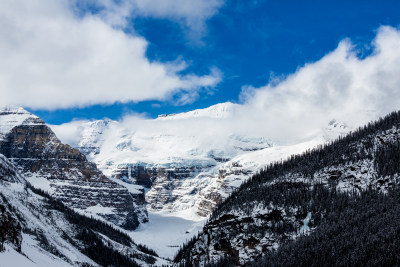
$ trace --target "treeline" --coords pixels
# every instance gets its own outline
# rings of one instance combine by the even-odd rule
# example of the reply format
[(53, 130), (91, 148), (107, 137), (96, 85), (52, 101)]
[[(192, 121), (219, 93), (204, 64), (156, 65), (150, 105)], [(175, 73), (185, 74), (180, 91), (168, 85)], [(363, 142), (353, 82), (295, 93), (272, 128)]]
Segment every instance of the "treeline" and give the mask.
[(60, 201), (56, 199), (51, 196), (46, 192), (41, 189), (36, 188), (31, 185), (27, 182), (27, 187), (33, 192), (41, 196), (46, 198), (48, 206), (47, 208), (59, 211), (63, 213), (68, 221), (76, 226), (81, 227), (88, 228), (105, 235), (116, 242), (120, 243), (124, 245), (129, 246), (134, 243), (130, 237), (125, 233), (115, 228), (103, 221), (92, 217), (88, 217), (79, 213), (68, 207)]
[[(133, 259), (138, 259), (146, 262), (149, 264), (154, 264), (156, 260), (153, 256), (157, 256), (156, 252), (142, 245), (136, 245), (129, 236), (125, 233), (100, 220), (82, 215), (76, 212), (72, 209), (68, 207), (60, 201), (52, 197), (46, 192), (27, 183), (27, 187), (33, 192), (45, 198), (47, 203), (47, 208), (59, 211), (64, 214), (65, 219), (76, 227), (79, 231), (77, 235), (73, 237), (68, 236), (64, 233), (63, 237), (76, 247), (80, 248), (81, 252), (102, 266), (139, 266)], [(138, 253), (131, 252), (126, 255), (121, 252), (115, 250), (111, 245), (105, 245), (102, 240), (96, 232), (103, 234), (112, 240), (128, 247), (132, 247), (136, 246), (138, 250), (149, 255), (145, 255)], [(82, 242), (84, 246), (79, 245), (75, 240)]]
[(16, 216), (12, 207), (8, 202), (4, 195), (0, 191), (0, 252), (4, 251), (4, 243), (7, 241), (14, 245), (18, 252), (21, 252), (22, 237), (21, 232), (22, 228)]
[(392, 176), (400, 173), (400, 141), (398, 138), (396, 141), (388, 142), (383, 145), (378, 146), (375, 152), (374, 165), (377, 172), (379, 176)]
[[(400, 125), (400, 112), (393, 112), (385, 117), (361, 127), (357, 130), (328, 144), (322, 145), (298, 155), (293, 155), (286, 160), (270, 164), (258, 173), (253, 176), (236, 190), (222, 203), (215, 209), (209, 220), (215, 219), (225, 212), (235, 208), (234, 202), (240, 206), (244, 203), (249, 191), (254, 195), (264, 183), (289, 174), (298, 174), (312, 181), (314, 173), (328, 166), (353, 163), (365, 159), (374, 160), (375, 166), (379, 175), (392, 175), (399, 172), (400, 168), (400, 161), (396, 161), (400, 156), (399, 143), (389, 143), (378, 147), (377, 151), (374, 150), (376, 134)], [(260, 193), (255, 195), (263, 197)], [(258, 197), (253, 197), (255, 201)]]
[[(259, 260), (245, 264), (250, 267), (271, 266), (369, 266), (400, 266), (400, 260), (400, 211), (400, 190), (398, 186), (386, 194), (370, 189), (348, 199), (349, 201), (339, 209), (329, 212), (322, 222), (310, 235), (302, 235), (294, 241), (284, 241), (278, 249), (267, 252)], [(207, 262), (205, 266), (237, 266), (237, 261), (228, 255), (224, 255), (218, 262)], [(199, 264), (180, 264), (184, 266), (199, 266)]]
[(125, 255), (113, 249), (109, 246), (105, 245), (99, 236), (92, 231), (92, 230), (88, 228), (83, 228), (76, 236), (76, 238), (83, 242), (85, 247), (82, 250), (82, 252), (97, 263), (102, 266), (131, 266), (136, 267), (141, 266), (131, 259), (131, 256), (133, 259), (133, 255)]
[[(248, 237), (253, 237), (258, 240), (267, 235), (274, 238), (277, 242), (282, 243), (291, 240), (290, 236), (296, 236), (308, 213), (311, 212), (312, 216), (308, 226), (312, 228), (318, 227), (324, 223), (324, 218), (329, 214), (338, 214), (347, 208), (353, 199), (358, 197), (358, 192), (343, 193), (334, 189), (330, 189), (322, 185), (312, 185), (308, 183), (292, 183), (285, 182), (273, 184), (268, 186), (258, 188), (250, 193), (245, 193), (239, 198), (235, 198), (232, 206), (241, 205), (240, 211), (245, 213), (248, 217), (247, 218), (242, 216), (242, 220), (232, 225), (232, 219), (224, 223), (221, 219), (208, 222), (203, 229), (203, 233), (212, 237), (216, 244), (223, 246), (230, 240), (240, 235)], [(175, 263), (181, 263), (181, 266), (190, 266), (199, 264), (193, 257), (192, 250), (199, 238), (199, 235), (188, 241), (177, 253), (174, 259)], [(223, 260), (225, 262), (231, 262), (238, 263), (237, 248), (228, 249), (230, 244), (224, 246), (220, 251), (227, 251)], [(252, 218), (255, 205), (267, 207), (270, 206), (276, 207), (262, 217), (258, 218)], [(233, 208), (228, 214), (236, 214)], [(262, 223), (255, 223), (256, 219)], [(210, 262), (203, 262), (212, 265)]]

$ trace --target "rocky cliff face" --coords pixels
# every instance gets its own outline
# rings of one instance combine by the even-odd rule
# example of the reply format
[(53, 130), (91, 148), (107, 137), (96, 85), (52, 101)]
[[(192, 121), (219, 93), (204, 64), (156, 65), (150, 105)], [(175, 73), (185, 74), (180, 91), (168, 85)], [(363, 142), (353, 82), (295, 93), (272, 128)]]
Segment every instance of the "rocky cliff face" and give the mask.
[(146, 193), (146, 200), (148, 204), (148, 209), (152, 211), (170, 211), (168, 212), (190, 211), (202, 217), (206, 217), (211, 214), (214, 208), (231, 194), (234, 190), (266, 164), (276, 161), (286, 157), (291, 154), (297, 154), (302, 152), (323, 142), (326, 139), (318, 139), (302, 143), (292, 146), (272, 146), (265, 148), (252, 151), (247, 151), (233, 158), (226, 158), (211, 159), (205, 164), (199, 164), (195, 162), (191, 165), (183, 166), (173, 166), (178, 164), (171, 162), (169, 166), (138, 163), (115, 164), (108, 165), (110, 176), (126, 182), (144, 186), (149, 189)]
[(129, 229), (135, 229), (139, 223), (147, 221), (147, 214), (144, 208), (144, 192), (130, 192), (124, 187), (106, 177), (97, 169), (95, 164), (88, 161), (80, 151), (69, 146), (61, 143), (49, 127), (39, 118), (21, 109), (13, 109), (7, 108), (0, 112), (0, 120), (4, 122), (8, 121), (8, 132), (2, 132), (2, 138), (0, 142), (0, 152), (18, 167), (19, 171), (35, 186), (47, 191), (70, 207), (80, 210), (85, 213), (97, 215), (119, 226)]
[[(150, 190), (146, 194), (146, 200), (148, 204), (148, 209), (155, 211), (167, 210), (168, 211), (179, 211), (192, 208), (195, 204), (194, 199), (205, 185), (201, 185), (207, 180), (202, 178), (200, 184), (198, 175), (215, 166), (205, 167), (198, 166), (176, 167), (158, 167), (152, 166), (146, 167), (141, 165), (129, 164), (119, 164), (118, 166), (112, 174), (111, 176), (126, 182), (144, 186)], [(197, 209), (197, 213), (202, 216), (206, 216), (210, 211), (209, 209), (202, 213)]]

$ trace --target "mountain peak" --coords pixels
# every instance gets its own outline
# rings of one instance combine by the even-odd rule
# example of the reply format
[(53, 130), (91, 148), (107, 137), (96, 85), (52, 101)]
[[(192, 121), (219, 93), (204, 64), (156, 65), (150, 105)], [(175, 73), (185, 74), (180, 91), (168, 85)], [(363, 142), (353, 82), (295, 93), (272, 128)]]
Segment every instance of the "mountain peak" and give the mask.
[(226, 102), (222, 103), (216, 104), (215, 105), (202, 109), (197, 109), (192, 111), (167, 115), (165, 114), (159, 115), (157, 119), (162, 120), (186, 119), (191, 118), (197, 118), (201, 117), (208, 118), (226, 118), (230, 117), (235, 113), (237, 108), (240, 105), (230, 102)]
[(23, 108), (18, 106), (11, 105), (8, 105), (4, 106), (0, 106), (0, 115), (18, 114), (28, 114), (32, 115), (32, 114)]
[(21, 107), (15, 106), (0, 106), (0, 140), (2, 140), (6, 134), (7, 134), (15, 127), (21, 125), (42, 125), (45, 123), (40, 118)]

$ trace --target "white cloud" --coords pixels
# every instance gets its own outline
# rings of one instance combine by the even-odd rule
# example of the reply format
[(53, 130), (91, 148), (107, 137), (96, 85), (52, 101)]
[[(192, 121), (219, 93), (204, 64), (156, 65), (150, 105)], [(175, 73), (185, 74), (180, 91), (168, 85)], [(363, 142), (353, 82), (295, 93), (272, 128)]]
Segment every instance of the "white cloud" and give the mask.
[(296, 72), (277, 83), (272, 83), (257, 89), (245, 87), (243, 92), (244, 104), (249, 114), (253, 114), (257, 121), (262, 121), (266, 124), (269, 132), (276, 136), (306, 135), (308, 131), (324, 126), (331, 119), (340, 120), (350, 125), (358, 126), (378, 117), (400, 108), (400, 31), (391, 27), (382, 27), (377, 31), (377, 35), (373, 42), (373, 53), (364, 59), (359, 59), (356, 55), (355, 47), (350, 40), (343, 40), (336, 49), (316, 62), (307, 64)]
[[(179, 23), (186, 29), (192, 40), (199, 41), (206, 31), (206, 24), (207, 20), (217, 13), (224, 3), (224, 0), (138, 0), (122, 0), (118, 1), (112, 0), (102, 0), (98, 1), (90, 0), (83, 0), (90, 5), (94, 5), (103, 9), (100, 13), (105, 20), (115, 26), (125, 27), (127, 23), (126, 19), (133, 17), (151, 17), (156, 18), (169, 19)], [(82, 5), (82, 1), (78, 1), (77, 4)]]
[(83, 126), (85, 123), (89, 123), (91, 121), (85, 120), (75, 120), (66, 124), (58, 125), (50, 125), (53, 131), (56, 133), (57, 137), (61, 139), (64, 143), (73, 145), (77, 144), (80, 140), (76, 139), (81, 137), (82, 136)]
[[(119, 122), (121, 134), (113, 130), (106, 142), (110, 147), (120, 140), (119, 136), (130, 136), (129, 142), (136, 150), (122, 155), (126, 158), (140, 156), (147, 160), (166, 161), (180, 157), (188, 158), (206, 156), (212, 151), (216, 151), (222, 155), (235, 155), (236, 136), (264, 137), (272, 140), (278, 144), (294, 144), (321, 136), (322, 131), (333, 118), (354, 128), (376, 119), (400, 108), (400, 31), (390, 27), (380, 27), (374, 40), (372, 54), (362, 59), (356, 56), (357, 52), (349, 40), (342, 41), (335, 50), (316, 62), (307, 64), (291, 75), (277, 80), (272, 80), (266, 86), (259, 88), (246, 87), (242, 95), (244, 102), (239, 105), (220, 105), (212, 107), (205, 111), (195, 111), (184, 115), (176, 116), (171, 120), (153, 120), (129, 114)], [(62, 128), (77, 127), (72, 124), (64, 124), (56, 132), (66, 133)], [(74, 135), (74, 142), (79, 142), (79, 135)], [(69, 139), (63, 136), (63, 140)]]
[(221, 78), (219, 71), (211, 71), (209, 75), (198, 76), (194, 74), (182, 76), (178, 73), (186, 63), (172, 63), (150, 62), (146, 57), (147, 41), (141, 37), (129, 35), (113, 27), (98, 16), (88, 15), (78, 18), (71, 9), (71, 2), (64, 0), (33, 0), (29, 1), (17, 0), (5, 0), (0, 2), (0, 91), (1, 95), (0, 104), (12, 104), (35, 108), (50, 109), (113, 103), (154, 99), (164, 100), (179, 92), (185, 100), (187, 94), (193, 97), (200, 88), (215, 86)]

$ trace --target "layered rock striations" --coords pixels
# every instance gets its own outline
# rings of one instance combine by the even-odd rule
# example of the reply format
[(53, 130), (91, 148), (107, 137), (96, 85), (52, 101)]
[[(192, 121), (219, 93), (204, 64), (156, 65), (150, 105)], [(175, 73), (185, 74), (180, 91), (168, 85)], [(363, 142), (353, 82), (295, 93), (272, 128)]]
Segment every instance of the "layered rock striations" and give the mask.
[(106, 177), (93, 163), (88, 161), (80, 151), (60, 142), (51, 129), (39, 118), (20, 108), (4, 108), (0, 113), (0, 119), (1, 125), (8, 125), (2, 128), (0, 143), (0, 152), (18, 167), (19, 172), (23, 174), (34, 186), (44, 189), (70, 207), (80, 210), (85, 213), (99, 216), (119, 226), (129, 229), (135, 229), (139, 223), (147, 220), (147, 214), (144, 208), (144, 197), (143, 192), (130, 192), (124, 187)]

